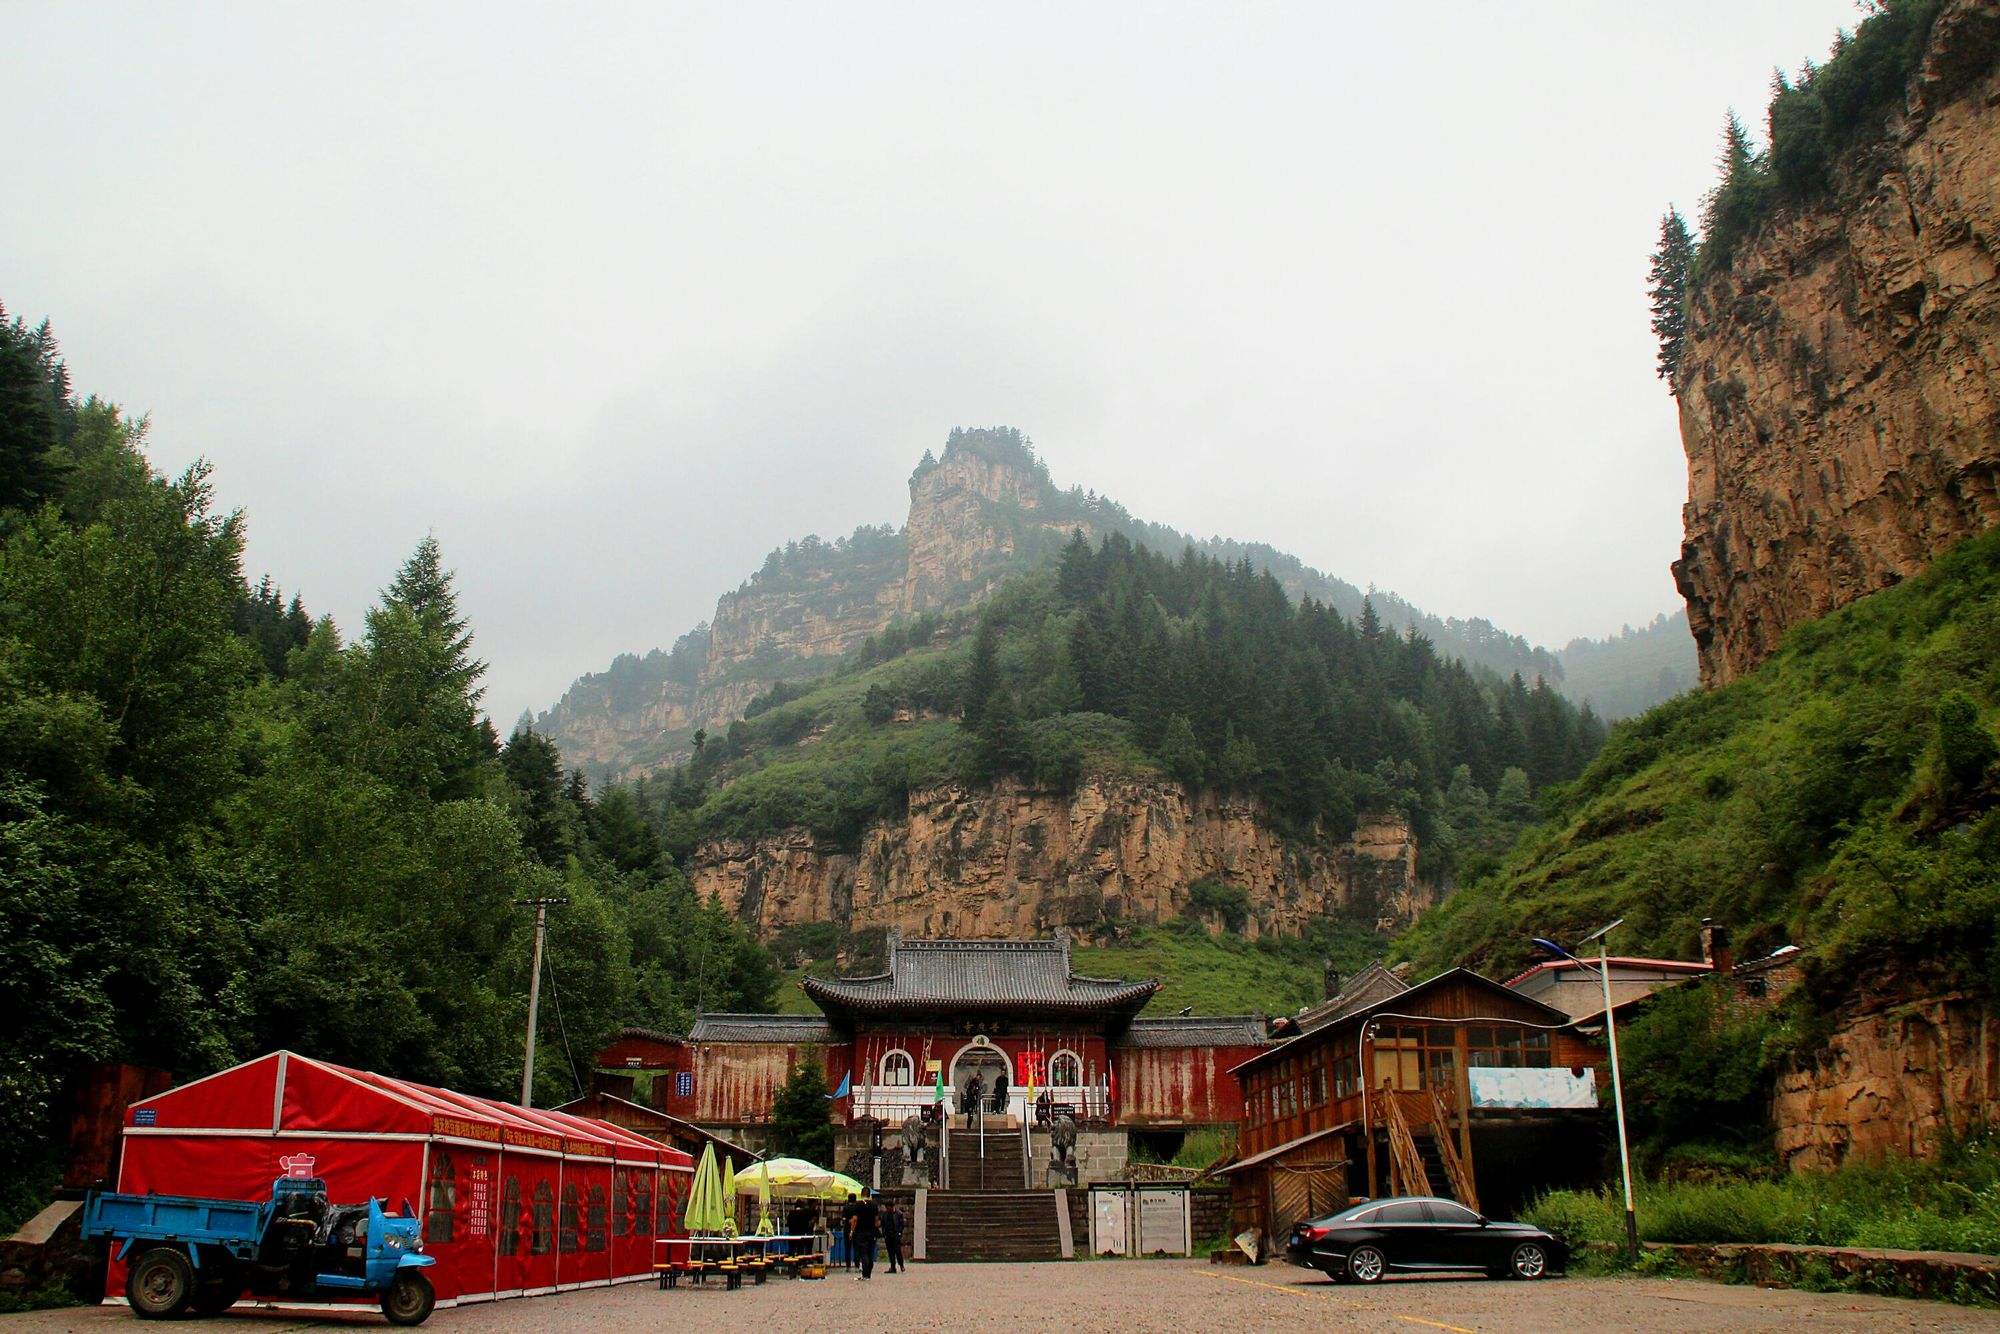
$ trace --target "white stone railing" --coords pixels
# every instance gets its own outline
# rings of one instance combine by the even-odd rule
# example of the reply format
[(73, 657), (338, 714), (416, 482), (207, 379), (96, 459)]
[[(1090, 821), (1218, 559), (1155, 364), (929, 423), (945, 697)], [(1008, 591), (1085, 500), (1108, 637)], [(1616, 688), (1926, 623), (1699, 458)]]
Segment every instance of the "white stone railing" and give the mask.
[[(855, 1089), (850, 1093), (848, 1112), (850, 1119), (872, 1116), (890, 1122), (899, 1122), (912, 1114), (928, 1108), (937, 1100), (934, 1085), (914, 1086), (874, 1086)], [(1106, 1098), (1104, 1088), (1095, 1086), (1047, 1086), (1036, 1088), (1036, 1101), (1046, 1092), (1055, 1104), (1065, 1105), (1086, 1116), (1094, 1111), (1101, 1115)], [(1027, 1121), (1032, 1118), (1032, 1109), (1025, 1086), (1009, 1089), (1005, 1114)], [(946, 1087), (944, 1101), (949, 1113), (957, 1114), (959, 1091)]]

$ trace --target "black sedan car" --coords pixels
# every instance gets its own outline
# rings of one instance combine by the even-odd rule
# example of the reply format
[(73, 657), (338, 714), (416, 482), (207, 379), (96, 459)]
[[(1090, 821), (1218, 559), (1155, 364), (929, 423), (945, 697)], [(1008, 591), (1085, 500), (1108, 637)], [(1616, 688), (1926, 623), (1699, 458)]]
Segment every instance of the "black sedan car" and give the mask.
[(1563, 1247), (1552, 1235), (1526, 1224), (1493, 1221), (1453, 1201), (1430, 1197), (1401, 1197), (1367, 1201), (1326, 1217), (1297, 1224), (1288, 1243), (1288, 1260), (1297, 1265), (1318, 1269), (1338, 1281), (1377, 1283), (1390, 1272), (1479, 1271), (1495, 1277), (1538, 1279), (1561, 1270), (1567, 1257)]

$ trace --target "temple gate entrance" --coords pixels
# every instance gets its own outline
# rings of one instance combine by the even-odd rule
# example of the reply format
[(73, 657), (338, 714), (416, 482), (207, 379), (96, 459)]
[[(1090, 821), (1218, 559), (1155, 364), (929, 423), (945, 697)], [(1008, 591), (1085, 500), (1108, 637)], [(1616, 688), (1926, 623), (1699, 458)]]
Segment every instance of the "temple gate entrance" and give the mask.
[(982, 1099), (990, 1099), (996, 1075), (1001, 1077), (1005, 1085), (1011, 1085), (1011, 1073), (1009, 1063), (1003, 1053), (995, 1047), (975, 1042), (960, 1050), (952, 1062), (950, 1085), (954, 1107), (959, 1094), (965, 1087), (968, 1079), (976, 1075), (979, 1079)]

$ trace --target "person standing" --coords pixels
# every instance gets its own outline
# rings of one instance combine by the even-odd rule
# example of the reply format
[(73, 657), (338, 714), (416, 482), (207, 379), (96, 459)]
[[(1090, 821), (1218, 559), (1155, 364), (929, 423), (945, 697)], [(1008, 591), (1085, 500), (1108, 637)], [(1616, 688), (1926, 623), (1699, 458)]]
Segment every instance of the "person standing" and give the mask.
[(890, 1273), (905, 1272), (906, 1268), (903, 1259), (904, 1220), (897, 1202), (893, 1199), (888, 1201), (882, 1213), (881, 1228)]
[(844, 1210), (849, 1225), (850, 1250), (858, 1260), (861, 1271), (859, 1281), (866, 1281), (872, 1277), (880, 1219), (880, 1209), (870, 1190)]

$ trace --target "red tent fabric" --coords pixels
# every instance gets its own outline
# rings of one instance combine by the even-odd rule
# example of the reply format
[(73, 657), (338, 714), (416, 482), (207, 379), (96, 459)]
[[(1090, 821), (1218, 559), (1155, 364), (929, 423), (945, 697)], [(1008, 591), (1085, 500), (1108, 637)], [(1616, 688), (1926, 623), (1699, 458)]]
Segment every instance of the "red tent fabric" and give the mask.
[[(663, 1202), (685, 1198), (693, 1164), (687, 1154), (605, 1122), (549, 1110), (524, 1108), (278, 1051), (134, 1104), (127, 1110), (118, 1189), (249, 1200), (266, 1199), (285, 1159), (308, 1155), (337, 1203), (379, 1197), (392, 1212), (411, 1207), (422, 1217), (425, 1249), (439, 1261), (430, 1271), (441, 1305), (649, 1278), (654, 1237), (680, 1234), (680, 1216)], [(107, 1292), (123, 1293), (123, 1268), (114, 1264)]]

